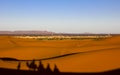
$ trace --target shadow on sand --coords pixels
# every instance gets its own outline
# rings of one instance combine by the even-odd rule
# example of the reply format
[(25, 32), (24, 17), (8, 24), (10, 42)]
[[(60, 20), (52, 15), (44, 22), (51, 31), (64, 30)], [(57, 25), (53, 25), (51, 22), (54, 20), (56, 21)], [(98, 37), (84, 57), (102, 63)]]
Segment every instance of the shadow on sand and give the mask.
[(32, 62), (26, 62), (26, 66), (30, 69), (28, 70), (23, 70), (19, 69), (21, 68), (21, 62), (18, 63), (17, 69), (12, 69), (0, 68), (0, 75), (120, 75), (120, 69), (113, 70), (104, 72), (94, 73), (80, 73), (66, 72), (60, 72), (57, 66), (55, 64), (54, 66), (54, 70), (51, 70), (49, 62), (46, 69), (40, 60), (39, 62), (39, 66), (38, 67), (35, 63), (35, 60), (30, 61)]
[(97, 73), (74, 73), (66, 72), (62, 72), (52, 71), (54, 72), (50, 71), (46, 71), (40, 72), (42, 71), (36, 71), (24, 70), (20, 70), (8, 69), (0, 68), (0, 75), (120, 75), (120, 69), (118, 69), (110, 71)]

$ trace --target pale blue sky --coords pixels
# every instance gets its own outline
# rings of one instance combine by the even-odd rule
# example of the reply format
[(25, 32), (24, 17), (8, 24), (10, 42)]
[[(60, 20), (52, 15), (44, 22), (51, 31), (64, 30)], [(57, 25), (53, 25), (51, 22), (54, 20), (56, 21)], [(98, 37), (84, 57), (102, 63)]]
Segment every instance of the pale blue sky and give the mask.
[(56, 32), (78, 33), (90, 32), (91, 33), (120, 33), (120, 0), (0, 0), (0, 30), (13, 30), (11, 31), (18, 30), (44, 30)]

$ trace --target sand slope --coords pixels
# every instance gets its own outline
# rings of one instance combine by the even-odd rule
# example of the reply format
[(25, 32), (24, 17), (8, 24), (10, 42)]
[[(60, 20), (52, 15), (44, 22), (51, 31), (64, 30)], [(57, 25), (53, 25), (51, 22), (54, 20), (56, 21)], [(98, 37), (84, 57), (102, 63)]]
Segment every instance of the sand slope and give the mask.
[(85, 71), (90, 72), (99, 72), (103, 71), (110, 70), (118, 68), (120, 68), (120, 58), (119, 60), (120, 54), (120, 50), (118, 49), (110, 49), (112, 50), (107, 50), (95, 51), (83, 53), (78, 54), (69, 56), (67, 57), (59, 58), (51, 60), (46, 60), (45, 63), (49, 62), (53, 64), (57, 64), (61, 71), (74, 72), (87, 72)]

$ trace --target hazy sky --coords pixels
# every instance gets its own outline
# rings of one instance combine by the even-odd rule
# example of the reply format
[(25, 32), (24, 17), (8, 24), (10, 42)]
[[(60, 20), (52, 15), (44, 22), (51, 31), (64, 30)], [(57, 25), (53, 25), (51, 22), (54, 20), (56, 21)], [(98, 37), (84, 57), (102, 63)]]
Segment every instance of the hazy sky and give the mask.
[(65, 32), (82, 33), (86, 32), (97, 33), (120, 33), (120, 0), (0, 0), (0, 30), (13, 30), (11, 31), (18, 30), (46, 30), (56, 32)]

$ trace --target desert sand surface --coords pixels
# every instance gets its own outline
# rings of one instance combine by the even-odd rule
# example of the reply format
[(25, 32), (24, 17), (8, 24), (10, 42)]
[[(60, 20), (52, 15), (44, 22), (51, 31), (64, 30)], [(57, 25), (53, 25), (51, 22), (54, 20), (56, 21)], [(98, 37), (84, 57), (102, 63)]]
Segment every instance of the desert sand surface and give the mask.
[[(24, 39), (16, 38), (12, 36), (0, 36), (0, 58), (6, 57), (19, 59), (20, 60), (28, 60), (37, 59), (48, 58), (62, 55), (66, 54), (75, 53), (79, 53), (77, 54), (71, 55), (63, 57), (56, 58), (47, 60), (43, 60), (43, 64), (44, 64), (46, 68), (47, 63), (50, 63), (52, 69), (55, 63), (61, 71), (64, 72), (100, 72), (115, 69), (120, 68), (120, 36), (115, 36), (105, 39), (95, 40), (91, 39), (81, 40), (42, 40), (28, 39)], [(16, 67), (18, 63), (17, 61), (4, 61), (0, 60), (0, 67), (9, 68), (16, 68)], [(25, 62), (21, 62), (22, 64), (21, 68), (23, 69), (27, 69), (26, 65), (24, 64), (27, 62), (23, 61)], [(38, 63), (37, 61), (36, 63)]]

